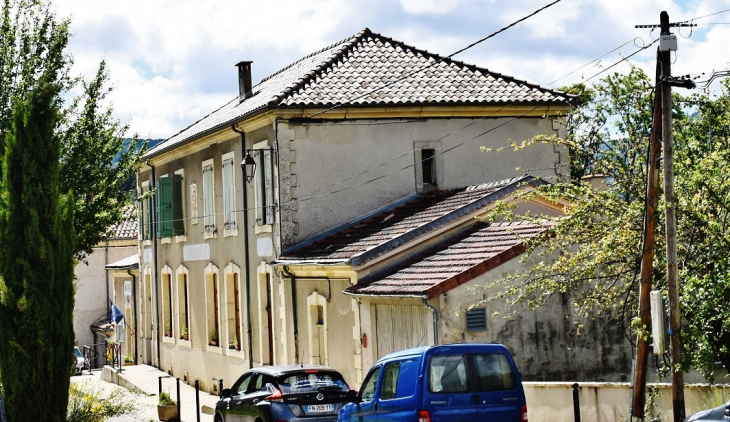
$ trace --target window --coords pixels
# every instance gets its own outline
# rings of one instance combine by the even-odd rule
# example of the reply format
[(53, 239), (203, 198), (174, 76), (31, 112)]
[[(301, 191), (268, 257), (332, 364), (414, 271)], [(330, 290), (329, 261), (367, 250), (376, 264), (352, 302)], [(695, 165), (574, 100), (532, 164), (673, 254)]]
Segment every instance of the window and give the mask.
[(233, 152), (223, 155), (222, 170), (223, 206), (224, 210), (224, 230), (228, 231), (227, 235), (231, 235), (235, 234), (233, 231), (237, 229), (236, 222), (235, 199), (234, 155)]
[(380, 365), (371, 371), (368, 375), (363, 383), (360, 392), (362, 402), (367, 402), (372, 401), (375, 396), (375, 392), (377, 387), (377, 383), (380, 371)]
[(487, 329), (486, 312), (486, 308), (477, 308), (466, 311), (466, 331), (469, 332), (480, 331), (484, 331)]
[(172, 290), (171, 269), (168, 265), (161, 270), (162, 286), (163, 319), (165, 337), (173, 337), (172, 325), (173, 305)]
[(438, 393), (461, 393), (469, 391), (467, 376), (465, 355), (436, 355), (431, 358), (429, 364), (429, 388), (431, 392)]
[(214, 191), (213, 160), (208, 160), (203, 163), (203, 184), (204, 214), (204, 232), (206, 238), (213, 237), (216, 233), (215, 222)]
[(177, 270), (177, 276), (178, 320), (179, 337), (184, 340), (189, 340), (189, 330), (190, 326), (189, 315), (188, 278), (188, 269), (181, 265)]
[(262, 263), (257, 269), (258, 280), (257, 303), (259, 311), (258, 325), (259, 351), (259, 355), (263, 365), (274, 363), (273, 354), (274, 347), (273, 345), (274, 337), (272, 316), (273, 318), (272, 301), (272, 288), (270, 268)]
[(140, 192), (139, 207), (139, 240), (150, 240), (152, 237), (152, 198), (149, 187), (149, 182), (143, 182)]
[(219, 289), (218, 280), (219, 272), (218, 268), (210, 263), (206, 268), (205, 272), (206, 288), (206, 310), (207, 318), (206, 318), (209, 343), (212, 346), (220, 347), (220, 340), (219, 335), (220, 331), (219, 308)]
[(179, 173), (171, 176), (164, 176), (160, 178), (158, 186), (157, 199), (157, 212), (158, 224), (157, 231), (159, 237), (170, 237), (174, 235), (184, 235), (183, 205), (182, 190), (182, 177)]
[(256, 213), (257, 225), (268, 225), (273, 224), (274, 220), (273, 181), (273, 151), (265, 141), (264, 142), (254, 145), (254, 149), (258, 149), (262, 151), (254, 151), (254, 158), (257, 162), (255, 179), (256, 205)]
[(230, 349), (240, 350), (241, 332), (241, 306), (240, 281), (240, 268), (234, 264), (230, 264), (225, 268), (226, 310), (225, 310), (227, 330), (227, 340)]
[(477, 391), (482, 392), (510, 390), (517, 388), (517, 379), (510, 361), (506, 355), (499, 353), (486, 353), (484, 354), (477, 354), (473, 355), (476, 378), (476, 387)]
[(414, 142), (414, 161), (416, 177), (416, 187), (418, 192), (424, 192), (435, 188), (443, 184), (442, 177), (442, 170), (443, 166), (441, 153), (442, 149), (440, 141), (431, 141), (427, 142)]
[(249, 372), (244, 374), (237, 382), (235, 386), (234, 384), (233, 391), (238, 395), (242, 395), (246, 394), (249, 385), (253, 377), (254, 373)]
[(321, 365), (328, 365), (327, 334), (327, 321), (326, 317), (327, 313), (326, 298), (316, 292), (307, 297), (309, 333), (309, 342), (310, 364)]
[(395, 362), (387, 364), (384, 369), (381, 388), (379, 396), (381, 400), (396, 399), (413, 396), (418, 378), (418, 369), (417, 360), (406, 360), (408, 361)]

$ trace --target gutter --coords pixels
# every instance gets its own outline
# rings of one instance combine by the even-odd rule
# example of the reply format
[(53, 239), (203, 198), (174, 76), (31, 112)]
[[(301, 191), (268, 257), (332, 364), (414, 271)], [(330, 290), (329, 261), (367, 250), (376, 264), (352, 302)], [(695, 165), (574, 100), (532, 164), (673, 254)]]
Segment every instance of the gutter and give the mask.
[[(249, 368), (253, 368), (252, 332), (251, 323), (251, 312), (250, 273), (249, 242), (248, 219), (248, 187), (245, 175), (245, 170), (241, 168), (242, 178), (243, 214), (244, 242), (244, 271), (246, 294), (247, 342), (249, 359)], [(231, 127), (232, 130), (240, 135), (241, 139), (242, 157), (246, 156), (245, 131), (238, 131), (234, 123)]]

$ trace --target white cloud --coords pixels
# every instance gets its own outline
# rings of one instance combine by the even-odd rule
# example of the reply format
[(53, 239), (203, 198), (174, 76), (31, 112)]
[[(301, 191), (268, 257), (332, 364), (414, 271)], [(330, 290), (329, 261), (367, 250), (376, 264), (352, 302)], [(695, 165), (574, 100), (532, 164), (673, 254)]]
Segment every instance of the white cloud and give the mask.
[[(368, 27), (405, 43), (443, 55), (447, 55), (545, 5), (549, 1), (523, 0), (498, 1), (366, 0), (355, 2), (344, 0), (281, 1), (225, 0), (214, 2), (158, 0), (154, 1), (128, 0), (122, 3), (85, 0), (56, 0), (59, 16), (72, 15), (72, 52), (76, 61), (76, 72), (92, 76), (102, 56), (107, 59), (115, 89), (111, 97), (117, 118), (131, 121), (131, 129), (143, 136), (168, 137), (216, 109), (238, 93), (234, 63), (253, 59), (254, 82), (299, 58)], [(541, 84), (547, 84), (645, 32), (634, 28), (636, 24), (658, 23), (660, 10), (668, 10), (672, 22), (705, 15), (730, 8), (730, 0), (669, 1), (665, 0), (575, 0), (560, 2), (513, 28), (459, 55), (456, 59), (486, 67), (491, 70)], [(691, 38), (680, 38), (675, 73), (695, 73), (728, 67), (730, 27), (705, 25), (696, 28)], [(654, 51), (650, 49), (630, 59), (653, 74)], [(601, 60), (606, 67), (638, 49), (631, 43)], [(591, 66), (560, 81), (556, 85), (572, 83), (595, 73), (597, 69)], [(698, 21), (728, 22), (730, 12)]]

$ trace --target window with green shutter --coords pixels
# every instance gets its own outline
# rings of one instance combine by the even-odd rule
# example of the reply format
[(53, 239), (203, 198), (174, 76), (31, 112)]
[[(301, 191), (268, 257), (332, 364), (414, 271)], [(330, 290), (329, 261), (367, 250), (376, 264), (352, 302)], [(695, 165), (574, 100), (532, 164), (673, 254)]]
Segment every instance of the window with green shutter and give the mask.
[(184, 235), (184, 226), (182, 196), (182, 176), (176, 174), (174, 175), (160, 178), (157, 190), (157, 232), (159, 237), (170, 237), (174, 235)]

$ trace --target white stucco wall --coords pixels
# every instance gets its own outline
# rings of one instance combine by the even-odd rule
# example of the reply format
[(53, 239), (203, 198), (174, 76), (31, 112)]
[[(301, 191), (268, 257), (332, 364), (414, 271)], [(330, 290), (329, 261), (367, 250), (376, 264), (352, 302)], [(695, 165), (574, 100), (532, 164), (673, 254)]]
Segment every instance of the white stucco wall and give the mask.
[(118, 261), (138, 253), (138, 245), (136, 239), (125, 241), (110, 241), (108, 248), (105, 244), (94, 248), (93, 253), (86, 258), (86, 263), (82, 262), (75, 267), (75, 274), (76, 278), (75, 285), (76, 290), (73, 323), (76, 343), (80, 348), (85, 344), (92, 344), (94, 340), (90, 328), (91, 324), (98, 318), (107, 314), (107, 297), (113, 300), (113, 293), (111, 283), (112, 276), (107, 277), (105, 265)]

